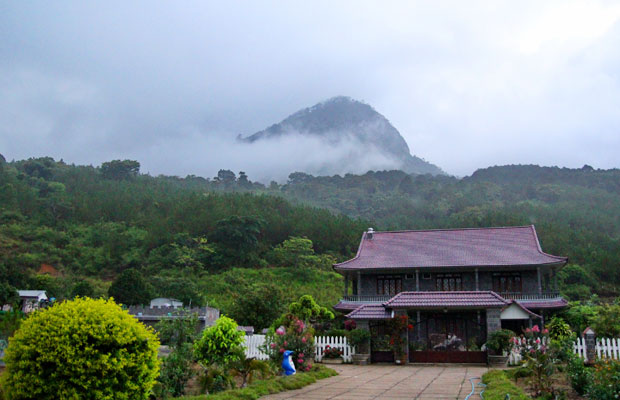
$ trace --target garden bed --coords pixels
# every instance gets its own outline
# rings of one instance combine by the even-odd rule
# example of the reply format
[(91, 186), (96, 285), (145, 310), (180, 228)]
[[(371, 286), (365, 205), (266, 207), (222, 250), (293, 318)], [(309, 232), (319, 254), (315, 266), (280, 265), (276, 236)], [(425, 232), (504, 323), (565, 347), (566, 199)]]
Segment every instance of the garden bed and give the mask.
[(336, 371), (321, 365), (314, 365), (310, 372), (301, 372), (291, 376), (280, 376), (263, 380), (257, 380), (244, 389), (232, 389), (211, 395), (189, 396), (182, 397), (182, 399), (191, 400), (228, 400), (241, 399), (246, 400), (257, 399), (265, 395), (277, 393), (289, 390), (299, 389), (322, 379), (337, 375)]
[(531, 400), (532, 398), (524, 392), (522, 388), (517, 386), (513, 381), (511, 381), (503, 370), (491, 370), (482, 376), (482, 382), (488, 386), (484, 390), (484, 400), (506, 400), (506, 394), (509, 394), (511, 400)]

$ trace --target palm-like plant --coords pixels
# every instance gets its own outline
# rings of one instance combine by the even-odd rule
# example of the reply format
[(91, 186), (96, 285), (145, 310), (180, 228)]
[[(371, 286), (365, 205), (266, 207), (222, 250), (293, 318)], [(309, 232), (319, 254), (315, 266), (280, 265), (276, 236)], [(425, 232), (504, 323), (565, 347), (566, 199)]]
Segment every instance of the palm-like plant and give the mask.
[(255, 375), (258, 374), (263, 378), (272, 375), (272, 371), (270, 365), (266, 362), (252, 358), (243, 358), (231, 364), (231, 375), (242, 378), (241, 388), (246, 387), (250, 382), (251, 384)]

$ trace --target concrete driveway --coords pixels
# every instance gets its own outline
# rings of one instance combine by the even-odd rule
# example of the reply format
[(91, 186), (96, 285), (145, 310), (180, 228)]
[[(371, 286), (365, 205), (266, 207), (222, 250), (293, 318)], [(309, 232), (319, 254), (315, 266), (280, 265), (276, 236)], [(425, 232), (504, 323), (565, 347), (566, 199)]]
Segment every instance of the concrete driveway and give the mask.
[[(339, 372), (338, 376), (324, 379), (299, 390), (289, 391), (263, 397), (261, 399), (271, 400), (292, 399), (337, 399), (341, 400), (394, 399), (450, 399), (463, 400), (471, 391), (470, 377), (480, 377), (487, 371), (486, 367), (479, 366), (427, 365), (412, 365), (402, 366), (377, 364), (366, 366), (344, 365), (331, 366)], [(477, 388), (476, 393), (481, 389)]]

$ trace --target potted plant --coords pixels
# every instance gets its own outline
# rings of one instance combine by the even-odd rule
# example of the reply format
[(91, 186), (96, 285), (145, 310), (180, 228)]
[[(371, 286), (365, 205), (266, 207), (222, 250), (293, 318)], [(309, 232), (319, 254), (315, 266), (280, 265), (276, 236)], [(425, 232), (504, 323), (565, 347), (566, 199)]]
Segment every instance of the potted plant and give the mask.
[(511, 340), (515, 335), (514, 331), (503, 329), (491, 333), (487, 339), (486, 346), (489, 352), (488, 357), (488, 361), (489, 365), (499, 367), (507, 365), (508, 359), (508, 353), (510, 350), (512, 345)]
[(371, 335), (369, 331), (364, 329), (353, 329), (349, 334), (350, 344), (355, 347), (355, 354), (352, 355), (353, 363), (359, 365), (364, 365), (368, 364), (370, 358), (369, 343)]
[(322, 354), (322, 362), (326, 364), (341, 364), (344, 362), (342, 357), (343, 351), (338, 348), (327, 345)]

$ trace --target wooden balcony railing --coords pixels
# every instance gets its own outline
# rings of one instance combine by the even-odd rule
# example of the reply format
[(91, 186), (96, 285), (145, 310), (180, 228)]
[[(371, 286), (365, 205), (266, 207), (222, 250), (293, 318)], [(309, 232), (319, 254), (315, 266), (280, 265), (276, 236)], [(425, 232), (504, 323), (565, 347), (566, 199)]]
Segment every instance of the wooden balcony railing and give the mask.
[(513, 292), (498, 292), (499, 295), (506, 299), (519, 300), (539, 300), (556, 299), (561, 298), (560, 293), (555, 291), (545, 291), (541, 293), (535, 292), (531, 293)]
[(386, 295), (352, 295), (348, 296), (343, 296), (342, 301), (350, 302), (365, 303), (382, 303), (387, 301), (394, 296)]
[[(539, 294), (536, 292), (532, 293), (512, 292), (505, 292), (497, 293), (505, 299), (518, 300), (544, 300), (561, 298), (560, 292), (550, 291), (546, 291)], [(342, 301), (358, 303), (383, 303), (394, 297), (390, 295), (350, 295), (342, 297)]]

